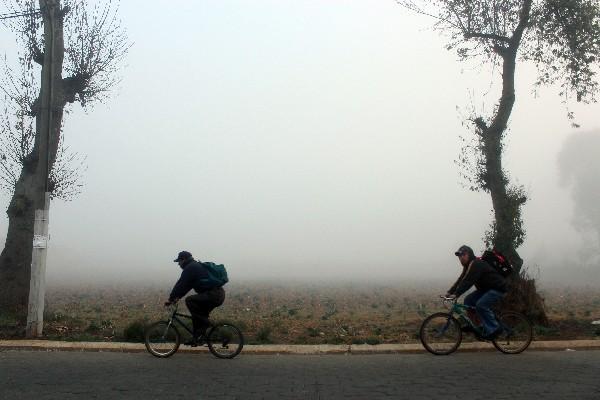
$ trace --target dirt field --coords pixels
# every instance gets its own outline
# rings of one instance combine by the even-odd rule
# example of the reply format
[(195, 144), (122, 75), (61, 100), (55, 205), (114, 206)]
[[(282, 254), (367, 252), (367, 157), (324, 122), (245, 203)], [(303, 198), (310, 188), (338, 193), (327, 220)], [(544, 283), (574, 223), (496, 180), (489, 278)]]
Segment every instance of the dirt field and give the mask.
[[(437, 297), (445, 288), (420, 286), (410, 287), (375, 285), (335, 285), (312, 287), (305, 284), (276, 285), (272, 284), (228, 285), (226, 303), (211, 315), (212, 319), (232, 321), (242, 329), (249, 343), (337, 344), (346, 343), (405, 343), (418, 341), (417, 331), (424, 317), (443, 308)], [(165, 318), (168, 314), (162, 305), (170, 288), (110, 286), (94, 287), (55, 287), (48, 288), (45, 318), (45, 334), (49, 339), (82, 340), (139, 341), (146, 323)], [(536, 327), (536, 339), (559, 339), (600, 338), (600, 327), (589, 322), (600, 319), (600, 288), (553, 288), (542, 291), (551, 325)], [(2, 337), (12, 336), (19, 328), (1, 320), (4, 327)]]

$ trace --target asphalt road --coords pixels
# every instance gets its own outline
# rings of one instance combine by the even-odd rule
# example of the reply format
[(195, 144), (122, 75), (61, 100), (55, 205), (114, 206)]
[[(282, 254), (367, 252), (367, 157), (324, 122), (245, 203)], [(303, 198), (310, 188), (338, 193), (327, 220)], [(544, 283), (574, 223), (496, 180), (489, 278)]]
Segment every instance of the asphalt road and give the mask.
[(510, 356), (494, 352), (476, 353), (456, 353), (450, 356), (435, 356), (427, 354), (354, 355), (301, 356), (297, 355), (241, 355), (233, 360), (219, 360), (208, 354), (177, 354), (169, 359), (158, 359), (144, 353), (42, 352), (18, 351), (0, 351), (0, 400), (25, 399), (232, 399), (474, 399), (600, 399), (600, 351), (526, 352), (520, 355)]

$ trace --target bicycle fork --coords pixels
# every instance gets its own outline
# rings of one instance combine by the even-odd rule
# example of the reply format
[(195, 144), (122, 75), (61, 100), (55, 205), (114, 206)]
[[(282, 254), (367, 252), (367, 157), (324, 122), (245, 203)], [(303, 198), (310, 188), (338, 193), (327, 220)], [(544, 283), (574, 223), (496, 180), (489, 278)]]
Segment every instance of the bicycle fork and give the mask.
[(161, 339), (164, 340), (166, 339), (169, 329), (171, 326), (174, 320), (170, 319), (164, 331)]
[(438, 331), (438, 336), (443, 336), (450, 326), (451, 325), (452, 315), (450, 314), (447, 319), (445, 325), (439, 330)]

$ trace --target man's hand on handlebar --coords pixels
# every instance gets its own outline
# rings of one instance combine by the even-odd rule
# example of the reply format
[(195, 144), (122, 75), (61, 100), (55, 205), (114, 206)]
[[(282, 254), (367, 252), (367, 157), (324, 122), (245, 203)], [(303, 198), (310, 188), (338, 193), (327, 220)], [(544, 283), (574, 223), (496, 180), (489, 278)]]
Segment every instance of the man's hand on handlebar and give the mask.
[(171, 299), (167, 300), (164, 304), (165, 308), (166, 307), (173, 305), (177, 303), (179, 299)]

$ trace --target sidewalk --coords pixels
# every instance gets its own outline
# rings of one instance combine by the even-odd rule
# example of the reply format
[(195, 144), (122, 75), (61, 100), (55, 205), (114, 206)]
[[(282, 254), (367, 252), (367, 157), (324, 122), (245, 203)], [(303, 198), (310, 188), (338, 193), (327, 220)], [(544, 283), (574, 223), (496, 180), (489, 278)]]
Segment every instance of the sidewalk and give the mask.
[[(372, 345), (363, 344), (359, 345), (245, 345), (242, 352), (246, 355), (251, 354), (268, 354), (272, 355), (283, 354), (312, 355), (341, 354), (379, 354), (402, 353), (427, 353), (421, 344), (388, 344)], [(138, 343), (106, 342), (74, 342), (35, 340), (0, 340), (0, 351), (15, 350), (56, 351), (122, 352), (146, 352), (144, 344)], [(571, 341), (533, 341), (527, 350), (553, 351), (600, 350), (600, 340), (575, 340)], [(477, 342), (466, 342), (461, 344), (458, 352), (496, 351), (491, 343)], [(193, 348), (181, 345), (178, 352), (208, 352), (206, 347)]]

